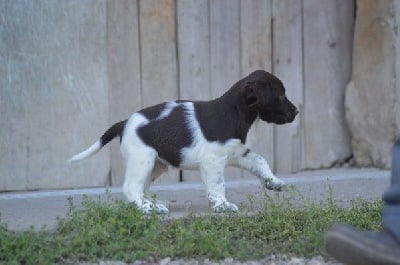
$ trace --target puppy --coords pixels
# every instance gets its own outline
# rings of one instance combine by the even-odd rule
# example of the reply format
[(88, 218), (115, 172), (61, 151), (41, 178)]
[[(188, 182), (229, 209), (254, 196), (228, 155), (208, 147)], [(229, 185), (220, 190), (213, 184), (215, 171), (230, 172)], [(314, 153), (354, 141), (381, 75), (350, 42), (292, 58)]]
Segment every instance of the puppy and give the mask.
[(135, 203), (142, 210), (146, 213), (154, 211), (158, 213), (168, 213), (167, 207), (161, 204), (154, 204), (143, 196), (149, 188), (150, 183), (167, 170), (168, 165), (182, 169), (200, 169), (201, 177), (206, 187), (206, 192), (211, 206), (215, 212), (228, 211), (238, 211), (238, 207), (234, 203), (228, 202), (225, 196), (224, 171), (226, 166), (235, 166), (246, 170), (257, 176), (267, 189), (279, 191), (285, 186), (283, 181), (275, 177), (265, 159), (248, 148), (246, 142), (250, 128), (256, 121), (261, 120), (269, 123), (280, 124), (290, 123), (294, 120), (298, 112), (297, 108), (286, 98), (284, 86), (278, 78), (271, 74), (262, 70), (257, 70), (233, 85), (225, 94), (218, 98), (210, 101), (189, 101), (181, 100), (166, 102), (140, 110), (127, 119), (114, 124), (103, 134), (99, 140), (86, 150), (72, 157), (70, 161), (76, 161), (84, 159), (94, 154), (115, 137), (120, 136), (122, 155), (126, 162), (126, 169), (123, 190), (128, 200)]

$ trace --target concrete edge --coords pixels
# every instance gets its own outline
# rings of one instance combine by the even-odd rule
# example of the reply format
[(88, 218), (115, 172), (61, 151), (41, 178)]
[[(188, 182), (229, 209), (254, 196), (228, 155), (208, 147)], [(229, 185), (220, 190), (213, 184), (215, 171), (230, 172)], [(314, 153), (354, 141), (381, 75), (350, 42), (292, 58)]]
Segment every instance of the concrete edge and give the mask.
[[(361, 179), (383, 179), (390, 178), (390, 171), (371, 168), (366, 169), (341, 169), (321, 170), (301, 172), (296, 174), (284, 175), (276, 175), (286, 181), (287, 184), (292, 184), (336, 181), (340, 181)], [(122, 187), (100, 187), (98, 188), (70, 189), (62, 190), (33, 191), (29, 192), (10, 192), (0, 193), (0, 201), (19, 199), (28, 199), (49, 197), (89, 195), (100, 195), (105, 194), (107, 190), (112, 194), (122, 193)], [(150, 187), (150, 192), (169, 191), (196, 190), (204, 190), (204, 183), (177, 183), (173, 184), (155, 185)], [(255, 178), (251, 179), (237, 180), (226, 181), (226, 188), (239, 188), (245, 186), (252, 186), (259, 185), (259, 180)]]

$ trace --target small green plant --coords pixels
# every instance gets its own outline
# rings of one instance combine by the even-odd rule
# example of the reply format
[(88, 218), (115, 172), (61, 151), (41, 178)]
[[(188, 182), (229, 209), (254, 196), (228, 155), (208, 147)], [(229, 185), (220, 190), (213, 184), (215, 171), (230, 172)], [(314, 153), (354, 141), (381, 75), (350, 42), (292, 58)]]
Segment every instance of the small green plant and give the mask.
[[(48, 264), (78, 261), (114, 260), (131, 261), (149, 256), (177, 258), (181, 257), (194, 258), (206, 258), (218, 260), (227, 257), (242, 259), (257, 259), (273, 253), (280, 253), (297, 255), (308, 257), (325, 254), (322, 243), (324, 231), (335, 222), (346, 222), (361, 228), (372, 230), (381, 230), (381, 220), (380, 213), (383, 205), (381, 201), (369, 202), (362, 199), (355, 199), (348, 208), (339, 207), (332, 198), (332, 191), (327, 200), (321, 203), (313, 203), (296, 193), (293, 187), (286, 192), (273, 195), (265, 194), (265, 200), (261, 207), (257, 207), (253, 196), (248, 196), (250, 205), (239, 214), (230, 213), (217, 215), (210, 213), (201, 216), (191, 213), (183, 219), (169, 219), (155, 215), (145, 216), (135, 205), (119, 200), (114, 200), (109, 193), (106, 199), (83, 197), (80, 208), (76, 206), (72, 199), (68, 199), (69, 211), (66, 218), (59, 220), (58, 229), (53, 233), (42, 231), (36, 233), (33, 229), (18, 233), (9, 231), (4, 224), (0, 224), (0, 263), (15, 264)], [(299, 196), (303, 202), (299, 204)]]
[(43, 231), (39, 232), (34, 231), (32, 228), (27, 231), (21, 232), (10, 232), (5, 225), (0, 223), (0, 265), (4, 262), (8, 264), (49, 264), (56, 259), (59, 254), (52, 244), (53, 242), (52, 236)]

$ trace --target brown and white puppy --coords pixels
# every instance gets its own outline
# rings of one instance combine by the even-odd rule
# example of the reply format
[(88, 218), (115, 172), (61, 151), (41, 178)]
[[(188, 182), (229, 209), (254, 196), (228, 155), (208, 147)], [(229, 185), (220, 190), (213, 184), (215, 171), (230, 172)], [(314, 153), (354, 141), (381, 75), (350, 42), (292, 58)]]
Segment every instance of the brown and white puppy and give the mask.
[(288, 123), (293, 121), (298, 112), (297, 108), (286, 98), (284, 86), (278, 78), (271, 74), (262, 70), (257, 70), (233, 85), (225, 94), (218, 98), (210, 101), (187, 101), (181, 100), (166, 102), (140, 110), (132, 115), (129, 119), (118, 122), (112, 126), (103, 134), (99, 140), (86, 150), (72, 157), (70, 161), (76, 161), (84, 159), (94, 154), (118, 135), (121, 139), (121, 151), (126, 163), (126, 170), (123, 190), (129, 201), (136, 203), (138, 207), (147, 213), (153, 211), (164, 213), (168, 211), (167, 207), (161, 204), (154, 204), (143, 196), (151, 182), (167, 170), (168, 165), (183, 169), (200, 169), (202, 179), (205, 184), (208, 198), (213, 209), (217, 212), (226, 210), (237, 211), (238, 207), (234, 204), (227, 201), (225, 195), (224, 172), (225, 167), (229, 165), (236, 166), (249, 171), (258, 177), (267, 189), (280, 191), (284, 185), (283, 181), (274, 176), (268, 164), (264, 158), (250, 150), (246, 144), (248, 133), (251, 127), (256, 121), (261, 120), (271, 123), (280, 124)]

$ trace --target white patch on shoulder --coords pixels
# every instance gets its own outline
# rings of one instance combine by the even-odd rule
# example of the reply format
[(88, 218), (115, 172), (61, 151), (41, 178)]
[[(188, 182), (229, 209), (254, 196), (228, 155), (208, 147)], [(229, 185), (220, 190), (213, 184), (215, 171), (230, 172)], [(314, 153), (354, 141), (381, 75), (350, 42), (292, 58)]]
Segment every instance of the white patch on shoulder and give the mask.
[(175, 107), (179, 105), (180, 104), (178, 104), (174, 101), (170, 101), (166, 103), (165, 107), (158, 117), (155, 119), (159, 119), (158, 120), (166, 117), (169, 116), (172, 111)]
[(185, 107), (185, 109), (187, 116), (187, 123), (190, 129), (192, 136), (193, 142), (191, 146), (183, 148), (181, 151), (182, 158), (181, 169), (199, 169), (199, 166), (202, 161), (207, 161), (210, 155), (220, 157), (226, 163), (230, 158), (238, 153), (238, 149), (243, 149), (244, 147), (241, 143), (239, 139), (230, 139), (224, 143), (216, 142), (211, 142), (205, 139), (195, 114), (194, 106), (192, 102), (186, 102), (181, 104)]

